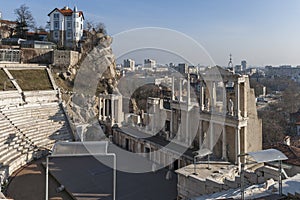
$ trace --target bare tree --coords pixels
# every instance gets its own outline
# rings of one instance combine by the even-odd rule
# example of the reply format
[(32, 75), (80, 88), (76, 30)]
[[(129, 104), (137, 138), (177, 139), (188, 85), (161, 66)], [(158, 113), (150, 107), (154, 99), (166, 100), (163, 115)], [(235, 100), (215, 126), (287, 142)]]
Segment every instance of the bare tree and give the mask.
[(107, 34), (106, 27), (104, 23), (100, 22), (95, 26), (96, 32), (101, 33), (103, 33), (105, 36)]
[(101, 22), (97, 23), (97, 24), (92, 21), (88, 20), (86, 20), (85, 23), (85, 30), (89, 32), (95, 31), (97, 33), (103, 33), (105, 36), (107, 33), (105, 24)]
[(95, 25), (94, 24), (93, 22), (89, 20), (85, 20), (85, 30), (89, 32), (93, 29)]
[(34, 29), (35, 25), (35, 21), (30, 10), (29, 11), (29, 7), (24, 4), (22, 4), (19, 8), (15, 9), (14, 12), (17, 18), (16, 17), (17, 25), (17, 35), (20, 37), (25, 37), (25, 33), (30, 29)]

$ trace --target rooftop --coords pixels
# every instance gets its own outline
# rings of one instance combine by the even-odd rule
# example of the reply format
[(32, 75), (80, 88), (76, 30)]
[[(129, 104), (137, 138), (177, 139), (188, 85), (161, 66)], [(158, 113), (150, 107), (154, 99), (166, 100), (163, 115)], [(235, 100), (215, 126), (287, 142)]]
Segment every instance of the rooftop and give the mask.
[(207, 163), (204, 163), (196, 164), (196, 169), (194, 165), (195, 164), (192, 164), (176, 170), (176, 173), (180, 174), (187, 177), (189, 176), (199, 180), (201, 181), (205, 181), (207, 179), (211, 179), (215, 181), (216, 182), (222, 183), (226, 179), (224, 178), (230, 179), (234, 179), (238, 171), (238, 170), (237, 166), (226, 163), (216, 163), (212, 162), (209, 166)]
[[(56, 8), (51, 11), (48, 15), (49, 17), (50, 15), (50, 14), (57, 10), (58, 11), (65, 16), (70, 16), (74, 13), (72, 12), (77, 12), (75, 11), (73, 11), (70, 7), (69, 9), (66, 5), (64, 8), (60, 9)], [(83, 16), (84, 19), (83, 11), (76, 11), (79, 13), (79, 16)]]
[(277, 149), (285, 154), (288, 158), (288, 160), (283, 161), (288, 164), (299, 166), (300, 166), (300, 148), (293, 146), (289, 146), (285, 144), (281, 143), (279, 143), (271, 145), (267, 148), (272, 148)]

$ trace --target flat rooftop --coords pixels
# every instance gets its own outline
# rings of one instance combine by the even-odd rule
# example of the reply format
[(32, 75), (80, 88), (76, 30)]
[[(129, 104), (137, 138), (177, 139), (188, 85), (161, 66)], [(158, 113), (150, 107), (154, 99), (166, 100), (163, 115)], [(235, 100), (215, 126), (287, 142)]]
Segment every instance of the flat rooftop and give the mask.
[(214, 180), (217, 182), (222, 183), (225, 178), (233, 179), (236, 175), (238, 171), (238, 170), (237, 166), (230, 164), (224, 163), (217, 163), (213, 162), (208, 165), (207, 163), (196, 164), (196, 169), (194, 165), (195, 164), (192, 164), (176, 170), (176, 173), (187, 177), (190, 176), (201, 181), (205, 181), (205, 179), (209, 178)]

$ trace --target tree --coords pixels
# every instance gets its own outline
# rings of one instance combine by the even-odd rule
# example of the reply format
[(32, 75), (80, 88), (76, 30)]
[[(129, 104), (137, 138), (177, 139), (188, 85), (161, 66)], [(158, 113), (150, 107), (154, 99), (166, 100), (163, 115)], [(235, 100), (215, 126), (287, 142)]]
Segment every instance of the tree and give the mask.
[(97, 24), (92, 21), (88, 20), (86, 20), (85, 23), (85, 30), (89, 32), (94, 31), (97, 33), (103, 33), (105, 36), (107, 33), (105, 24), (101, 22), (97, 23)]
[(94, 25), (92, 21), (88, 20), (86, 20), (85, 23), (85, 30), (89, 32), (94, 28)]
[(105, 36), (107, 34), (106, 27), (104, 23), (100, 22), (95, 26), (96, 32), (101, 33), (103, 33)]
[(17, 36), (23, 38), (24, 38), (26, 33), (29, 29), (33, 29), (35, 26), (35, 21), (30, 10), (29, 11), (29, 7), (24, 4), (22, 4), (19, 8), (15, 9), (14, 12), (17, 18), (16, 19), (17, 25), (16, 30), (17, 28)]

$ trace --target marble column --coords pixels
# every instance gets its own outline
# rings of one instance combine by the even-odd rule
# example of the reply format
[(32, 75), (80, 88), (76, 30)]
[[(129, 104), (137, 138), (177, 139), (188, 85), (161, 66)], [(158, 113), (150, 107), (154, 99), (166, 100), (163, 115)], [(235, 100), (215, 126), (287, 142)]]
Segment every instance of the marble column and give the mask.
[(99, 120), (102, 120), (102, 110), (101, 112), (102, 104), (102, 99), (103, 98), (99, 97)]
[(222, 156), (223, 160), (227, 161), (228, 160), (227, 155), (227, 147), (226, 132), (226, 127), (224, 124), (222, 134)]
[(174, 79), (174, 75), (172, 78), (172, 100), (175, 100), (175, 92)]
[(240, 170), (241, 163), (240, 161), (240, 157), (237, 155), (240, 155), (241, 152), (240, 147), (240, 127), (237, 127), (235, 131), (235, 141), (236, 139), (235, 143), (235, 147), (236, 157), (235, 155), (236, 159), (236, 163), (238, 166)]
[(106, 117), (111, 117), (110, 114), (109, 110), (110, 112), (110, 99), (105, 100), (107, 101), (106, 104)]
[(215, 111), (216, 101), (216, 85), (214, 81), (212, 81), (211, 84), (211, 95), (210, 93), (211, 100), (210, 109), (213, 113)]
[(211, 120), (210, 124), (210, 128), (209, 141), (209, 146), (211, 151), (213, 152), (213, 148), (214, 134), (214, 124)]
[(223, 97), (222, 102), (223, 100), (222, 105), (222, 111), (225, 116), (227, 112), (227, 99), (226, 86), (224, 82), (223, 85), (223, 91), (222, 89), (223, 95), (222, 93)]
[(200, 86), (200, 111), (203, 111), (204, 110), (204, 106), (205, 102), (203, 101), (205, 101), (204, 96), (204, 92), (205, 90), (204, 85), (201, 81)]
[(179, 102), (182, 102), (182, 80), (183, 79), (179, 78)]
[(240, 84), (237, 82), (235, 82), (235, 114), (237, 118), (240, 118)]
[(187, 105), (190, 105), (190, 74), (188, 74), (188, 78), (187, 87)]
[(116, 100), (112, 97), (111, 100), (111, 122), (114, 123), (115, 121), (115, 112), (114, 109), (115, 111), (114, 107), (116, 107), (114, 105)]
[(104, 122), (106, 118), (106, 111), (105, 113), (106, 107), (106, 100), (107, 99), (103, 98), (103, 107), (102, 111), (103, 113), (102, 118)]
[(202, 120), (200, 120), (199, 125), (199, 151), (202, 147), (203, 141), (203, 134), (202, 136), (203, 132), (202, 134), (203, 130)]

